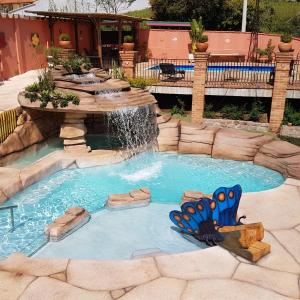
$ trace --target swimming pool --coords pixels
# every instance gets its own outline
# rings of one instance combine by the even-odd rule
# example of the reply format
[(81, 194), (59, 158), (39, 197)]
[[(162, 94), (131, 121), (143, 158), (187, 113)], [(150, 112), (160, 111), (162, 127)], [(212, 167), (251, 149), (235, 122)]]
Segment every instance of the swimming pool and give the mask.
[[(187, 190), (197, 190), (207, 193), (211, 193), (220, 186), (232, 186), (238, 182), (246, 193), (274, 188), (282, 184), (284, 179), (280, 174), (271, 170), (245, 162), (212, 159), (208, 157), (193, 155), (182, 155), (174, 153), (143, 153), (121, 163), (114, 165), (84, 169), (64, 170), (40, 181), (10, 199), (5, 205), (18, 205), (15, 216), (16, 228), (15, 232), (9, 234), (9, 218), (8, 213), (0, 213), (0, 233), (3, 237), (0, 243), (0, 256), (7, 256), (13, 252), (19, 251), (29, 255), (36, 251), (45, 241), (43, 233), (45, 226), (57, 217), (63, 214), (66, 209), (73, 206), (82, 206), (92, 213), (100, 212), (105, 205), (108, 195), (112, 193), (126, 193), (134, 188), (147, 187), (151, 190), (153, 203), (173, 205), (179, 204), (182, 193)], [(140, 217), (136, 229), (141, 237), (145, 231), (139, 231), (139, 227), (149, 227), (149, 218)], [(169, 208), (165, 210), (156, 210), (157, 218), (168, 219)], [(111, 213), (112, 220), (110, 225), (117, 224), (121, 221)], [(127, 222), (123, 222), (123, 231), (126, 232)], [(103, 254), (103, 258), (109, 257), (109, 252)], [(111, 235), (111, 239), (118, 239), (118, 236)], [(159, 238), (164, 238), (164, 231)], [(160, 226), (158, 222), (151, 225)], [(132, 242), (137, 238), (134, 234)], [(149, 228), (149, 238), (151, 238), (151, 233)], [(122, 212), (126, 215), (126, 209)], [(171, 236), (177, 239), (176, 235)], [(123, 247), (120, 243), (118, 247)], [(112, 232), (116, 229), (111, 228)]]
[[(210, 72), (218, 72), (230, 70), (232, 71), (253, 72), (273, 72), (275, 71), (275, 67), (271, 66), (256, 66), (248, 65), (250, 66), (230, 65), (208, 65), (207, 69), (209, 73)], [(175, 65), (175, 69), (179, 71), (194, 71), (194, 65)], [(146, 69), (149, 70), (154, 70), (159, 71), (160, 69), (159, 65), (156, 65)]]

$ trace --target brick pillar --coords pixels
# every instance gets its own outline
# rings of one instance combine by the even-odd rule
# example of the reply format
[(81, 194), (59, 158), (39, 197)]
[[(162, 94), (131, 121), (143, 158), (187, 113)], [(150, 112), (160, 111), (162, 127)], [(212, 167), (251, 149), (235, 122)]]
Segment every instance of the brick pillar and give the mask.
[(293, 53), (282, 53), (278, 52), (280, 53), (276, 53), (276, 66), (274, 84), (273, 90), (271, 110), (270, 119), (270, 131), (275, 132), (279, 132), (280, 128), (282, 120), (283, 120), (287, 93), (287, 88), (289, 80), (289, 73), (291, 60), (293, 59)]
[(137, 58), (138, 51), (120, 51), (119, 54), (120, 54), (121, 64), (125, 77), (130, 78), (134, 78), (135, 76), (135, 69)]
[(193, 88), (192, 103), (192, 121), (197, 123), (201, 123), (203, 120), (204, 109), (205, 101), (205, 86), (207, 66), (207, 62), (209, 57), (209, 53), (203, 52), (195, 52), (194, 57), (195, 61), (194, 78)]

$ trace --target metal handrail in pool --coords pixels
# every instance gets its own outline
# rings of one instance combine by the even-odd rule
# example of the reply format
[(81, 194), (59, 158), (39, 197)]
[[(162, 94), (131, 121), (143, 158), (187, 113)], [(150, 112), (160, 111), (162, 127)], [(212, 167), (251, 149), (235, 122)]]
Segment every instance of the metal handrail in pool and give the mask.
[(11, 205), (13, 206), (0, 207), (0, 211), (6, 210), (10, 210), (10, 215), (11, 227), (10, 232), (13, 232), (15, 229), (14, 215), (14, 211), (12, 211), (16, 208), (18, 208), (18, 206), (16, 205)]

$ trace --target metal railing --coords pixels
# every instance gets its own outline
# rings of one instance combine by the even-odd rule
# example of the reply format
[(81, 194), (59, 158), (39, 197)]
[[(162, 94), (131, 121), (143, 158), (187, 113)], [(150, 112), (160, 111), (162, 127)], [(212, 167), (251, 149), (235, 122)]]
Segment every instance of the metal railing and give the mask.
[[(141, 77), (147, 79), (152, 79), (156, 80), (160, 82), (171, 82), (176, 83), (189, 82), (193, 82), (194, 72), (194, 64), (191, 60), (185, 59), (150, 59), (146, 62), (137, 63), (135, 68), (136, 77)], [(162, 64), (163, 64), (167, 67), (162, 70)]]
[(233, 84), (273, 84), (274, 80), (275, 72), (275, 64), (273, 63), (242, 62), (209, 62), (207, 68), (206, 79), (206, 83), (217, 84), (229, 83)]
[(11, 227), (10, 232), (13, 232), (15, 229), (14, 215), (14, 211), (12, 211), (16, 208), (18, 208), (18, 206), (16, 205), (11, 205), (13, 206), (0, 207), (0, 211), (9, 210), (10, 210), (10, 219)]
[(293, 61), (291, 65), (290, 74), (289, 83), (292, 85), (296, 84), (300, 84), (300, 57), (297, 58), (297, 59)]

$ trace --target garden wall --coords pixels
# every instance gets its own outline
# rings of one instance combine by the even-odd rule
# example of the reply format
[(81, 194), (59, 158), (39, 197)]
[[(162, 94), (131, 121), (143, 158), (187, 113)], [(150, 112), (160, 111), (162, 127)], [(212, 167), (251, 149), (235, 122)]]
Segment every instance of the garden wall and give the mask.
[[(148, 42), (148, 48), (153, 58), (168, 59), (187, 59), (190, 51), (190, 45), (189, 30), (154, 29), (142, 30), (140, 34), (141, 40), (141, 44)], [(210, 31), (206, 32), (209, 38), (209, 45), (208, 52), (215, 54), (231, 54), (235, 53), (247, 56), (248, 54), (251, 33), (234, 32), (224, 31)], [(270, 34), (259, 34), (259, 47), (264, 48), (267, 44), (268, 40), (272, 38), (273, 45), (277, 45), (280, 39), (280, 35)], [(298, 38), (293, 41), (295, 57), (300, 51), (300, 39)]]
[(159, 151), (176, 151), (187, 154), (201, 154), (208, 155), (214, 158), (244, 161), (251, 161), (259, 165), (278, 171), (286, 177), (300, 179), (300, 147), (281, 140), (275, 140), (274, 136), (257, 132), (253, 132), (233, 129), (229, 128), (217, 128), (200, 124), (190, 123), (172, 119), (170, 116), (165, 115), (157, 118), (159, 130), (158, 141)]

